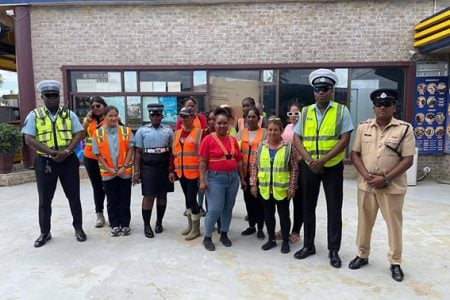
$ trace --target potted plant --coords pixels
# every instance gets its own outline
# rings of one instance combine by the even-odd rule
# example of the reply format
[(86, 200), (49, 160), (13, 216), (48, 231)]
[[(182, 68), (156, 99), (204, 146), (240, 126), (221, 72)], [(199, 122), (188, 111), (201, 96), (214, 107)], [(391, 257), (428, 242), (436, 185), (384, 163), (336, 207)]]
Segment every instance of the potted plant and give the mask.
[(3, 174), (10, 173), (12, 169), (13, 165), (13, 160), (15, 155), (22, 145), (22, 136), (19, 129), (15, 126), (8, 124), (4, 123), (0, 123), (0, 173)]

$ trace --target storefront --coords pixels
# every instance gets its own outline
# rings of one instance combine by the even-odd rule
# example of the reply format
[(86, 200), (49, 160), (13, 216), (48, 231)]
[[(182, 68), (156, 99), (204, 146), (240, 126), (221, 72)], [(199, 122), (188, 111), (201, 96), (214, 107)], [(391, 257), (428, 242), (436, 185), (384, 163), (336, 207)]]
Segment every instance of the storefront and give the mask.
[(445, 8), (446, 1), (305, 1), (270, 1), (264, 0), (242, 1), (237, 0), (173, 1), (153, 1), (30, 1), (30, 5), (22, 5), (15, 8), (19, 36), (23, 50), (17, 53), (17, 60), (21, 95), (28, 103), (27, 111), (41, 103), (39, 95), (34, 89), (35, 83), (45, 79), (60, 79), (64, 85), (64, 103), (83, 117), (87, 110), (86, 101), (95, 94), (105, 97), (107, 102), (119, 107), (121, 116), (127, 125), (137, 128), (148, 121), (145, 104), (158, 101), (167, 104), (166, 122), (173, 122), (182, 99), (187, 96), (196, 96), (200, 101), (199, 110), (206, 111), (217, 105), (226, 103), (235, 107), (240, 114), (241, 99), (249, 95), (264, 105), (265, 114), (285, 117), (288, 103), (294, 99), (305, 105), (313, 101), (312, 90), (308, 83), (308, 74), (315, 68), (323, 67), (334, 69), (340, 78), (335, 92), (337, 100), (348, 105), (355, 124), (373, 116), (369, 96), (370, 92), (381, 87), (398, 89), (402, 97), (397, 107), (397, 117), (413, 122), (416, 68), (415, 59), (412, 55), (414, 26), (433, 12)]

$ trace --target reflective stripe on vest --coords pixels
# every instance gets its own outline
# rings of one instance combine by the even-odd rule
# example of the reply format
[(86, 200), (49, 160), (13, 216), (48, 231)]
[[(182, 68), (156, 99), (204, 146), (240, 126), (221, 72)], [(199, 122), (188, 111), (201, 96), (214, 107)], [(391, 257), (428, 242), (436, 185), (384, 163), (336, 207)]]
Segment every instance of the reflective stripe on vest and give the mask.
[(199, 149), (200, 144), (202, 135), (202, 128), (193, 128), (187, 137), (184, 138), (183, 146), (180, 141), (182, 129), (177, 130), (173, 143), (172, 148), (174, 159), (175, 169), (178, 177), (181, 178), (184, 173), (185, 178), (191, 179), (195, 179), (199, 177), (199, 166), (200, 162)]
[(85, 145), (84, 152), (84, 156), (93, 159), (97, 159), (95, 155), (92, 152), (92, 136), (94, 135), (95, 131), (98, 127), (105, 126), (106, 124), (106, 120), (102, 120), (99, 124), (95, 119), (92, 119), (86, 131)]
[[(62, 109), (57, 115), (55, 122), (53, 122), (44, 107), (41, 107), (34, 110), (36, 118), (36, 140), (40, 143), (46, 146), (51, 149), (59, 149), (61, 150), (66, 148), (69, 146), (72, 139), (72, 125), (69, 111), (66, 109)], [(43, 152), (37, 151), (38, 154), (46, 154)]]
[(241, 148), (243, 168), (244, 178), (250, 170), (250, 165), (254, 160), (257, 154), (257, 150), (259, 145), (264, 138), (264, 128), (259, 128), (252, 142), (252, 145), (249, 144), (249, 131), (247, 127), (242, 131), (241, 142)]
[[(342, 125), (345, 106), (336, 102), (333, 102), (332, 106), (326, 110), (319, 128), (317, 128), (317, 123), (316, 112), (312, 105), (304, 108), (301, 115), (306, 117), (302, 118), (303, 126), (303, 131), (302, 140), (305, 150), (310, 154), (313, 159), (319, 159), (326, 155), (331, 149), (333, 149), (340, 139), (340, 133)], [(342, 151), (323, 165), (326, 167), (330, 167), (335, 165), (342, 161), (345, 155), (345, 151)]]
[(272, 165), (270, 159), (269, 147), (265, 144), (261, 144), (258, 149), (258, 181), (260, 193), (263, 199), (268, 200), (270, 197), (270, 189), (272, 189), (273, 197), (277, 200), (282, 200), (286, 198), (288, 194), (290, 175), (289, 165), (291, 149), (291, 144), (285, 145), (276, 150)]
[[(118, 149), (117, 168), (126, 167), (125, 171), (122, 175), (132, 175), (132, 165), (130, 164), (126, 166), (124, 165), (127, 153), (129, 149), (128, 145), (131, 137), (131, 129), (127, 127), (121, 126), (118, 129), (118, 141), (119, 145)], [(114, 165), (109, 148), (108, 140), (106, 130), (102, 127), (95, 131), (94, 137), (96, 140), (100, 154), (110, 168), (114, 168)], [(105, 177), (113, 176), (114, 174), (110, 173), (102, 164), (99, 164), (100, 170), (101, 175)]]

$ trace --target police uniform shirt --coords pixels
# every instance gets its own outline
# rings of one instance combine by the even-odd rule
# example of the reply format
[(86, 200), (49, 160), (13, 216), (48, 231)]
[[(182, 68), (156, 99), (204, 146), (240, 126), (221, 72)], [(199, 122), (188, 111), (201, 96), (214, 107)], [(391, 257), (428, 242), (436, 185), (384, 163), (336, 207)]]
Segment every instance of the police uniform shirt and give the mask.
[[(375, 119), (370, 119), (360, 124), (357, 129), (352, 151), (361, 153), (361, 158), (367, 171), (372, 174), (381, 175), (385, 175), (393, 169), (400, 161), (402, 157), (411, 156), (415, 155), (415, 140), (412, 127), (409, 123), (393, 118), (391, 121), (382, 131), (377, 124)], [(406, 180), (406, 173), (403, 174), (393, 179), (389, 185), (379, 191), (392, 194), (402, 194), (406, 192), (407, 181)], [(362, 177), (358, 175), (358, 188), (367, 191), (374, 191)], [(408, 131), (403, 141), (399, 144), (406, 130)], [(401, 155), (401, 157), (391, 149), (389, 147), (396, 149)]]
[[(109, 128), (104, 126), (105, 132), (107, 136), (108, 146), (111, 157), (113, 163), (115, 168), (117, 169), (118, 154), (119, 148), (118, 131), (119, 127)], [(92, 153), (96, 155), (100, 154), (100, 153), (96, 139), (94, 138), (92, 141)], [(128, 147), (131, 148), (135, 146), (135, 138), (132, 132), (131, 137), (128, 143)], [(122, 176), (121, 174), (120, 178), (130, 178), (132, 175), (126, 176)], [(104, 179), (111, 179), (114, 177), (106, 177), (108, 178), (101, 177)]]
[[(340, 134), (342, 134), (348, 132), (353, 131), (354, 127), (351, 118), (351, 116), (346, 106), (344, 106), (344, 110), (343, 119), (341, 127)], [(329, 104), (323, 114), (322, 113), (319, 108), (318, 110), (316, 103), (311, 105), (315, 111), (316, 115), (317, 123), (320, 125), (322, 121), (325, 114), (333, 104), (333, 101), (330, 101)], [(298, 121), (294, 127), (293, 130), (297, 135), (302, 136), (303, 136), (303, 124), (302, 117), (307, 117), (302, 113), (300, 116)]]
[(166, 125), (162, 124), (157, 128), (150, 124), (148, 124), (138, 129), (136, 133), (136, 147), (145, 149), (150, 148), (160, 148), (169, 147), (171, 148), (173, 140), (173, 132), (172, 128)]
[[(36, 136), (36, 116), (34, 110), (28, 114), (28, 115), (24, 123), (21, 133), (24, 134), (30, 135), (34, 137)], [(85, 131), (75, 113), (71, 111), (69, 111), (71, 121), (72, 125), (72, 134), (75, 134), (81, 131)], [(53, 122), (55, 122), (58, 115), (62, 110), (60, 107), (54, 116), (44, 105), (45, 109), (50, 118)]]

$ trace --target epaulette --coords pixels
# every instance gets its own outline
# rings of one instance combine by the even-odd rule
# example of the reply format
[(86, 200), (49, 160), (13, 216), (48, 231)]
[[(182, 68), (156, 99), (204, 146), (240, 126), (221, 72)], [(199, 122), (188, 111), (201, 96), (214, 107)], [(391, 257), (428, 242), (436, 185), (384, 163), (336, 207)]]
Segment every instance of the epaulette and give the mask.
[(367, 124), (371, 123), (372, 119), (368, 119), (364, 121), (362, 121), (358, 124)]

